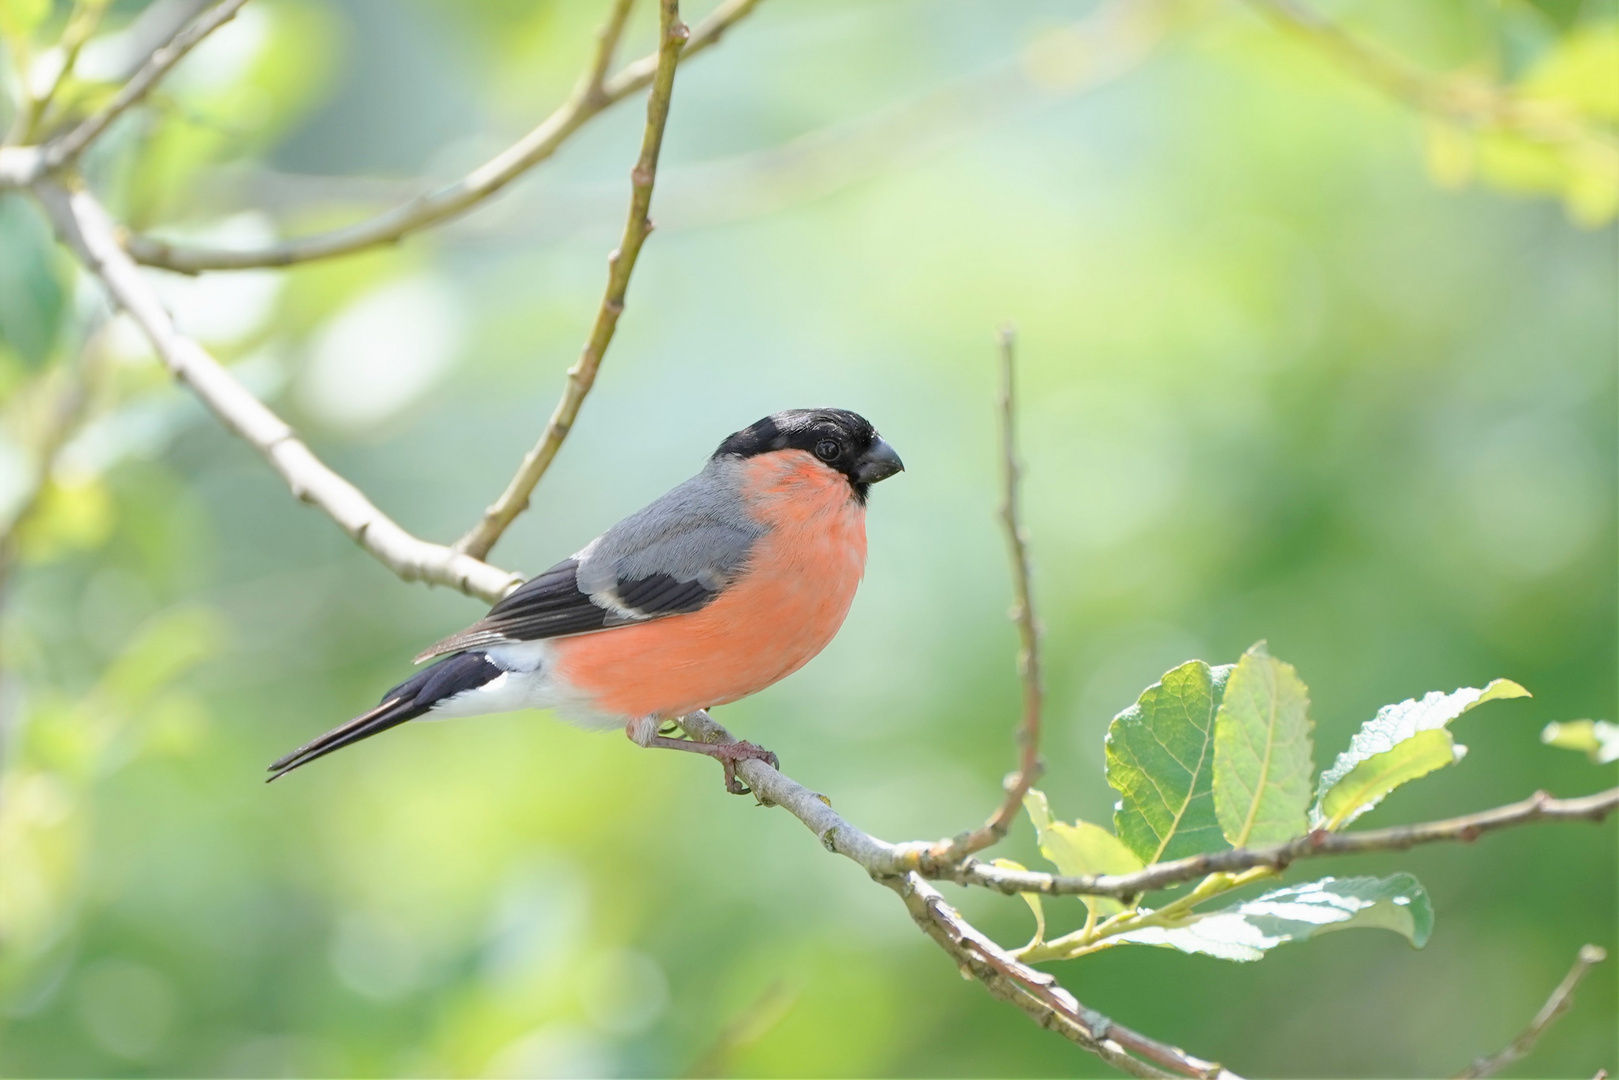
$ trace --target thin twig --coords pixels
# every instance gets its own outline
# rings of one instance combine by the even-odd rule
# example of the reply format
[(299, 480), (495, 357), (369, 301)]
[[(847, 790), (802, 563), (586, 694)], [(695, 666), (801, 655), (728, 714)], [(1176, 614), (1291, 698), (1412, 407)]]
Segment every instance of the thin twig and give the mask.
[[(549, 156), (576, 130), (600, 112), (654, 81), (663, 49), (633, 62), (600, 83), (597, 94), (587, 90), (600, 59), (600, 47), (593, 55), (580, 84), (564, 104), (515, 143), (457, 181), (359, 223), (250, 250), (215, 249), (173, 244), (142, 235), (126, 236), (125, 245), (138, 262), (184, 273), (282, 266), (345, 255), (383, 244), (394, 243), (413, 233), (455, 217), (482, 203)], [(729, 28), (750, 13), (761, 0), (727, 0), (691, 30), (681, 57), (687, 60), (716, 43)]]
[(1063, 876), (1008, 869), (969, 859), (955, 867), (936, 867), (928, 876), (951, 879), (961, 884), (981, 886), (1010, 895), (1027, 891), (1047, 895), (1098, 895), (1130, 900), (1144, 893), (1195, 880), (1217, 872), (1237, 872), (1259, 866), (1281, 871), (1295, 861), (1313, 857), (1403, 850), (1432, 842), (1470, 842), (1487, 833), (1530, 823), (1558, 821), (1601, 821), (1619, 806), (1619, 787), (1587, 796), (1564, 799), (1553, 798), (1543, 791), (1519, 802), (1468, 815), (1424, 823), (1373, 830), (1336, 833), (1319, 830), (1271, 847), (1213, 852), (1162, 863), (1125, 875)]
[(632, 191), (629, 212), (619, 246), (608, 257), (609, 272), (604, 295), (593, 326), (578, 360), (567, 372), (564, 390), (537, 444), (524, 457), (516, 473), (496, 502), (488, 507), (479, 522), (455, 543), (455, 550), (480, 559), (486, 555), (512, 521), (528, 507), (530, 495), (543, 476), (567, 436), (592, 385), (622, 313), (630, 278), (640, 251), (653, 226), (649, 214), (662, 140), (669, 112), (676, 68), (690, 31), (679, 21), (678, 0), (660, 0), (660, 35), (659, 62), (648, 98), (647, 117), (639, 157), (631, 172)]
[(33, 94), (32, 71), (22, 72), (23, 92), (7, 141), (15, 143), (28, 142), (37, 137), (37, 132), (60, 88), (72, 73), (84, 45), (94, 33), (108, 5), (94, 0), (76, 0), (57, 46), (60, 56), (56, 69), (37, 97)]
[(1014, 601), (1011, 616), (1017, 628), (1020, 645), (1017, 662), (1022, 688), (1022, 719), (1017, 735), (1021, 751), (1018, 771), (1008, 784), (1005, 797), (995, 813), (981, 827), (935, 845), (929, 854), (933, 861), (950, 864), (996, 843), (1006, 835), (1028, 791), (1037, 780), (1043, 768), (1039, 755), (1043, 698), (1040, 664), (1040, 629), (1032, 602), (1027, 537), (1021, 525), (1019, 495), (1022, 469), (1018, 459), (1016, 441), (1015, 328), (1008, 323), (999, 330), (999, 351), (1002, 386), (1000, 404), (1003, 498), (1000, 514), (1012, 567)]
[(1503, 1049), (1492, 1055), (1481, 1057), (1456, 1075), (1457, 1080), (1472, 1080), (1491, 1076), (1527, 1055), (1547, 1029), (1572, 1006), (1574, 992), (1591, 968), (1606, 959), (1606, 950), (1593, 944), (1585, 944), (1579, 951), (1574, 964), (1524, 1030)]
[(590, 64), (582, 78), (580, 86), (575, 93), (590, 98), (600, 99), (608, 72), (635, 0), (615, 0), (607, 20), (597, 32), (597, 45)]
[(61, 238), (100, 280), (113, 302), (132, 316), (173, 376), (188, 386), (226, 427), (254, 447), (283, 478), (295, 496), (323, 511), (359, 544), (402, 579), (448, 585), (492, 603), (522, 581), (521, 576), (494, 567), (472, 557), (414, 537), (380, 511), (364, 494), (318, 459), (285, 422), (250, 393), (203, 346), (179, 333), (149, 282), (116, 241), (114, 224), (88, 190), (70, 191), (54, 181), (41, 181), (33, 188)]
[(142, 100), (175, 65), (212, 32), (233, 18), (247, 0), (222, 0), (181, 29), (171, 40), (153, 52), (146, 62), (104, 107), (64, 134), (47, 142), (42, 148), (41, 165), (46, 172), (56, 171), (71, 163), (81, 154), (123, 113)]
[(881, 880), (902, 898), (916, 923), (956, 962), (958, 968), (978, 979), (993, 996), (1017, 1006), (1043, 1027), (1056, 1032), (1132, 1076), (1157, 1078), (1177, 1076), (1224, 1080), (1240, 1080), (1235, 1075), (1214, 1062), (1208, 1062), (1117, 1023), (1097, 1011), (1084, 1006), (1052, 976), (1021, 963), (970, 924), (918, 875), (913, 873)]
[[(928, 858), (932, 845), (921, 841), (896, 844), (871, 836), (836, 813), (824, 798), (762, 762), (752, 759), (737, 764), (737, 771), (763, 804), (781, 806), (805, 824), (829, 851), (845, 856), (879, 877), (915, 872), (926, 878), (988, 889), (1010, 895), (1027, 892), (1049, 895), (1092, 895), (1128, 899), (1223, 871), (1232, 872), (1261, 866), (1279, 870), (1298, 860), (1320, 856), (1402, 850), (1431, 842), (1467, 842), (1500, 829), (1541, 822), (1566, 821), (1599, 822), (1619, 807), (1619, 788), (1575, 798), (1557, 799), (1542, 792), (1520, 802), (1456, 818), (1377, 830), (1337, 833), (1318, 831), (1273, 847), (1215, 852), (1159, 864), (1128, 875), (1065, 876), (1014, 870), (970, 858), (953, 865), (939, 865)], [(691, 738), (711, 743), (735, 742), (735, 738), (706, 712), (697, 712), (680, 721)]]

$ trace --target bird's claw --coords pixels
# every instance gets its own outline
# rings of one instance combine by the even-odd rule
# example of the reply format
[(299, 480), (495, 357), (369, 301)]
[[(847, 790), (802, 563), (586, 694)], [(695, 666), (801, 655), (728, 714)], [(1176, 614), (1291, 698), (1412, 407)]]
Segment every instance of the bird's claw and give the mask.
[(720, 751), (715, 756), (721, 761), (724, 771), (724, 781), (726, 789), (730, 794), (741, 795), (753, 794), (752, 789), (741, 782), (736, 775), (736, 767), (738, 762), (746, 760), (761, 760), (777, 771), (780, 767), (778, 756), (767, 749), (745, 741), (721, 744), (714, 748)]

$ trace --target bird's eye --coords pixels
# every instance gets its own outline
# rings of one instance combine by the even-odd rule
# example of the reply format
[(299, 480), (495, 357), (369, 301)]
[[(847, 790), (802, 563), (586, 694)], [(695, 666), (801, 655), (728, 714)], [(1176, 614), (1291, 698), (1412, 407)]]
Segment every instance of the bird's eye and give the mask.
[(839, 456), (842, 449), (834, 439), (823, 439), (816, 444), (814, 453), (824, 462), (831, 462)]

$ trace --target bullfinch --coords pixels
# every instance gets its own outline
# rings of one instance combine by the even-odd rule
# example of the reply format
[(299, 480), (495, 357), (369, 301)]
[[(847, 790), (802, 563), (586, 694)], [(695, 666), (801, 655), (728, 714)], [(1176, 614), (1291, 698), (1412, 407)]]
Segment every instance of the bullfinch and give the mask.
[(865, 567), (865, 511), (870, 486), (903, 470), (901, 458), (865, 418), (841, 409), (800, 409), (770, 415), (724, 440), (700, 472), (498, 601), (483, 619), (421, 652), (415, 661), (437, 660), (384, 694), (379, 705), (271, 764), (272, 780), (327, 754), (411, 720), (462, 717), (527, 708), (549, 708), (586, 728), (622, 728), (637, 745), (702, 752), (723, 762), (727, 789), (745, 792), (733, 774), (737, 760), (775, 756), (748, 742), (713, 745), (660, 735), (666, 722), (755, 694), (802, 667), (829, 643), (845, 619)]

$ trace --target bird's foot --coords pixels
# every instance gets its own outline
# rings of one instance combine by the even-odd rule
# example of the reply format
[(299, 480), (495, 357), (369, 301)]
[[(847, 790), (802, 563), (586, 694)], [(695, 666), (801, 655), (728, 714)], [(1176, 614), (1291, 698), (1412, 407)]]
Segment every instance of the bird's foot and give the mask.
[(646, 730), (647, 725), (632, 723), (626, 729), (627, 736), (638, 745), (698, 753), (717, 759), (723, 766), (725, 787), (728, 792), (739, 795), (751, 794), (752, 790), (739, 780), (736, 774), (737, 763), (748, 760), (761, 760), (775, 769), (779, 769), (779, 759), (773, 752), (750, 742), (708, 743), (690, 739), (679, 739), (656, 733), (658, 729)]
[(747, 741), (741, 741), (730, 744), (714, 744), (714, 748), (723, 752), (715, 755), (724, 767), (724, 782), (728, 792), (739, 795), (752, 794), (752, 789), (743, 784), (736, 776), (736, 767), (739, 762), (747, 760), (760, 760), (779, 771), (780, 766), (778, 757), (774, 752)]

